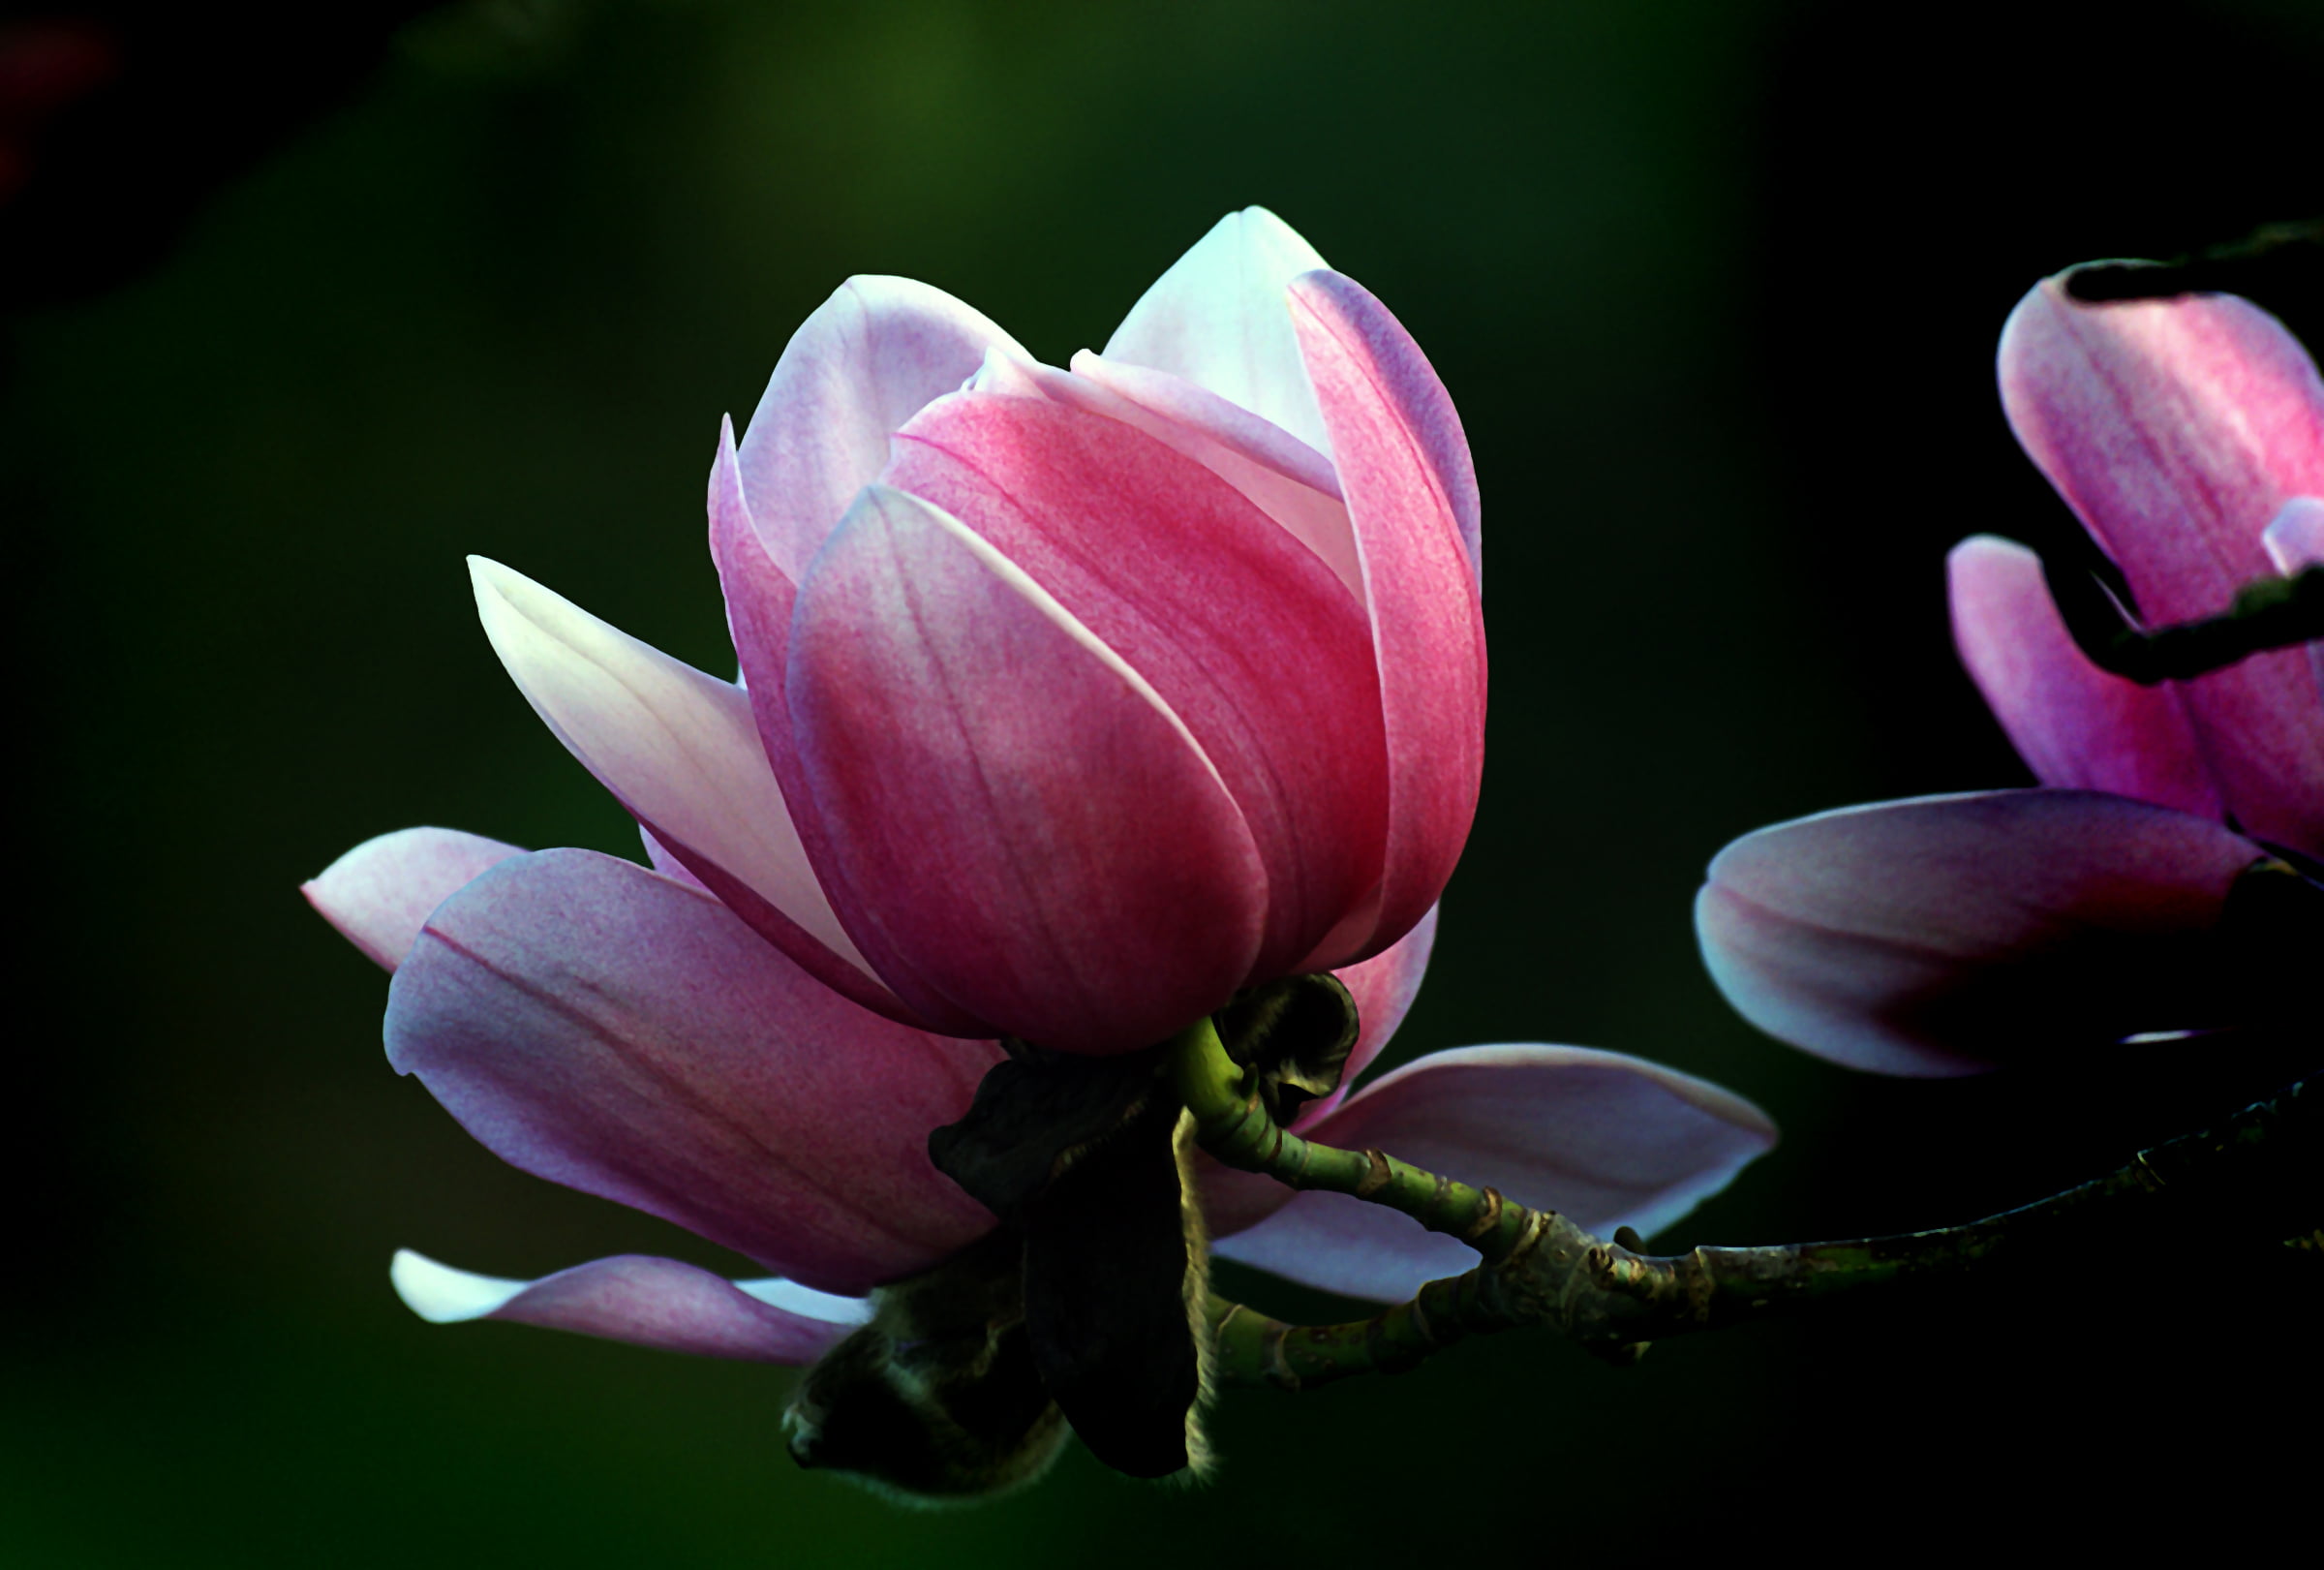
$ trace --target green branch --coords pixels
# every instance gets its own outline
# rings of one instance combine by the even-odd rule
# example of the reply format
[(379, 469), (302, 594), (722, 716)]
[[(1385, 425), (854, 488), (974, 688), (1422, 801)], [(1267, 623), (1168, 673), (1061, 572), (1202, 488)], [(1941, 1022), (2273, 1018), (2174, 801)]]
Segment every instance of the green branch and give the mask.
[(2228, 609), (2215, 616), (2145, 630), (2126, 625), (2122, 608), (2091, 572), (2054, 566), (2048, 556), (2043, 557), (2044, 578), (2066, 628), (2083, 654), (2097, 667), (2141, 685), (2187, 679), (2231, 665), (2250, 656), (2324, 637), (2324, 568), (2310, 567), (2289, 576), (2259, 579), (2241, 589)]
[[(1872, 1287), (1944, 1281), (2064, 1247), (2099, 1246), (2112, 1230), (2151, 1227), (2190, 1204), (2226, 1214), (2277, 1206), (2301, 1212), (2296, 1219), (2264, 1221), (2279, 1237), (2313, 1226), (2324, 1190), (2324, 1089), (2299, 1082), (2217, 1125), (2144, 1151), (2115, 1172), (2034, 1204), (1955, 1227), (1892, 1237), (1757, 1247), (1701, 1247), (1674, 1256), (1646, 1255), (1627, 1228), (1605, 1242), (1564, 1217), (1426, 1173), (1376, 1151), (1350, 1152), (1307, 1141), (1275, 1125), (1206, 1025), (1174, 1042), (1172, 1069), (1204, 1149), (1223, 1163), (1301, 1188), (1339, 1192), (1388, 1206), (1480, 1250), (1481, 1264), (1463, 1276), (1428, 1282), (1414, 1299), (1360, 1322), (1297, 1327), (1218, 1299), (1209, 1305), (1221, 1378), (1298, 1389), (1355, 1374), (1399, 1372), (1466, 1337), (1532, 1325), (1553, 1329), (1605, 1358), (1632, 1361), (1654, 1339), (1774, 1317)], [(2319, 1247), (2311, 1235), (2291, 1246)]]

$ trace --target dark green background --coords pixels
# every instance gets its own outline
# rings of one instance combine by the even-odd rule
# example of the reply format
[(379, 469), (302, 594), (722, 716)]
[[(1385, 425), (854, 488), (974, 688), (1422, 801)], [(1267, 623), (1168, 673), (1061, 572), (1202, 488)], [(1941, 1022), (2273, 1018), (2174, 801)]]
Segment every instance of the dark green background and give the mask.
[(415, 822), (634, 853), (626, 819), (529, 714), (477, 630), (460, 556), (489, 553), (696, 664), (728, 662), (699, 503), (720, 414), (746, 418), (788, 333), (850, 271), (902, 272), (956, 292), (1053, 361), (1102, 341), (1138, 292), (1226, 209), (1266, 202), (1391, 303), (1434, 358), (1466, 419), (1486, 498), (1493, 702), (1486, 794), (1425, 990), (1392, 1054), (1532, 1038), (1633, 1050), (1721, 1080), (1774, 1111), (1787, 1144), (1666, 1241), (1761, 1242), (1940, 1223), (2038, 1196), (2266, 1087), (2255, 1067), (2158, 1053), (1968, 1085), (1872, 1082), (1791, 1054), (1728, 1016), (1697, 965), (1688, 904), (1707, 856), (1752, 825), (1854, 800), (2023, 781), (1948, 651), (1940, 559), (1962, 533), (2047, 528), (2059, 515), (1999, 419), (1989, 365), (2006, 309), (2037, 276), (2088, 256), (2172, 253), (2313, 207), (2324, 24), (2297, 3), (2169, 10), (1685, 4), (602, 4), (453, 8), (411, 27), (363, 90), (219, 196), (157, 270), (89, 301), (21, 314), (10, 330), (4, 456), (17, 738), (6, 1368), (0, 1374), (0, 1563), (33, 1565), (1150, 1565), (1310, 1553), (1352, 1563), (1513, 1553), (1562, 1560), (1963, 1550), (2054, 1538), (2086, 1549), (2279, 1504), (2316, 1392), (2313, 1310), (2185, 1238), (2167, 1262), (2083, 1258), (1996, 1296), (1669, 1344), (1621, 1372), (1541, 1337), (1467, 1345), (1416, 1375), (1308, 1394), (1234, 1393), (1216, 1420), (1227, 1466), (1200, 1490), (1133, 1485), (1073, 1453), (1038, 1490), (967, 1514), (907, 1514), (787, 1462), (777, 1427), (791, 1376), (507, 1327), (426, 1327), (386, 1287), (396, 1246), (494, 1274), (530, 1275), (627, 1248), (732, 1265), (687, 1234), (503, 1168), (381, 1059), (382, 978), (307, 911), (294, 886), (360, 838)]

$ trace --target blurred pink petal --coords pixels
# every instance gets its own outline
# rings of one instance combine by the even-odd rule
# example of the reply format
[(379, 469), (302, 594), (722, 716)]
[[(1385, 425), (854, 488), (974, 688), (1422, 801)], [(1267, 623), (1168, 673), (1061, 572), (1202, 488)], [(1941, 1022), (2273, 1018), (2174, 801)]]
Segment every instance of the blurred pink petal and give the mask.
[(787, 689), (802, 761), (859, 910), (933, 987), (1001, 1032), (1069, 1052), (1121, 1052), (1156, 1042), (1224, 1002), (1249, 972), (1265, 926), (1267, 877), (1241, 814), (1199, 745), (1149, 684), (1003, 554), (939, 508), (899, 490), (872, 486), (850, 510), (802, 588)]
[(1132, 308), (1104, 348), (1105, 358), (1171, 373), (1246, 409), (1320, 452), (1330, 455), (1332, 442), (1302, 363), (1303, 355), (1284, 304), (1284, 290), (1295, 278), (1327, 265), (1311, 245), (1272, 213), (1256, 205), (1226, 216), (1154, 283)]
[(862, 486), (875, 479), (888, 458), (888, 438), (929, 401), (963, 386), (992, 346), (1024, 357), (1014, 340), (980, 313), (927, 284), (895, 276), (852, 277), (806, 321), (786, 346), (739, 447), (739, 474), (750, 512), (774, 568), (795, 583)]
[(373, 961), (392, 972), (407, 957), (429, 914), (445, 899), (492, 866), (524, 852), (517, 847), (456, 830), (417, 826), (379, 836), (349, 850), (300, 889), (312, 907)]
[[(2262, 532), (2293, 495), (2324, 493), (2324, 381), (2300, 346), (2270, 315), (2232, 295), (2199, 295), (2160, 301), (2079, 306), (2051, 278), (2026, 295), (2004, 328), (1999, 357), (2003, 405), (2021, 444), (2125, 572), (2142, 618), (2152, 626), (2217, 614), (2248, 583), (2273, 572)], [(2198, 746), (2230, 815), (2254, 834), (2309, 850), (2324, 849), (2324, 716), (2307, 659), (2291, 650), (2255, 657), (2180, 686)]]
[[(1312, 1129), (1312, 1137), (1344, 1149), (1379, 1148), (1414, 1164), (1540, 1209), (1555, 1210), (1602, 1236), (1624, 1224), (1649, 1234), (1681, 1217), (1775, 1144), (1776, 1127), (1757, 1106), (1704, 1081), (1627, 1056), (1574, 1047), (1519, 1045), (1467, 1048), (1431, 1055), (1370, 1085)], [(1221, 1174), (1230, 1180), (1210, 1195), (1219, 1255), (1342, 1295), (1385, 1301), (1407, 1299), (1425, 1281), (1466, 1272), (1478, 1259), (1472, 1250), (1378, 1206), (1336, 1194), (1302, 1193), (1253, 1226), (1245, 1219), (1254, 1202), (1272, 1203), (1245, 1174)]]
[(2136, 1032), (2232, 1025), (2239, 1009), (2229, 973), (2200, 939), (2217, 921), (2234, 877), (2262, 851), (2210, 819), (2098, 792), (2041, 789), (1938, 797), (1846, 809), (1762, 829), (1730, 844), (1714, 859), (1697, 906), (1697, 931), (1712, 976), (1737, 1010), (1769, 1034), (1847, 1065), (1907, 1075), (1948, 1075), (2110, 1043)]
[(529, 1282), (485, 1277), (452, 1269), (410, 1250), (399, 1250), (390, 1270), (397, 1295), (421, 1318), (440, 1324), (493, 1319), (564, 1330), (668, 1351), (799, 1366), (814, 1361), (869, 1316), (865, 1300), (820, 1294), (785, 1280), (730, 1281), (683, 1261), (632, 1254), (599, 1259)]
[(962, 1115), (997, 1048), (913, 1031), (857, 1007), (802, 971), (719, 904), (628, 862), (569, 848), (509, 859), (439, 907), (391, 986), (385, 1031), (390, 1062), (426, 1087), (487, 1148), (528, 1172), (657, 1215), (818, 1289), (852, 1294), (925, 1267), (987, 1231), (992, 1217), (928, 1163), (928, 1130)]
[(950, 513), (1011, 561), (1154, 689), (1217, 770), (1248, 825), (1267, 872), (1268, 926), (1251, 979), (1283, 975), (1312, 951), (1377, 884), (1388, 828), (1385, 737), (1365, 619), (1324, 564), (1214, 474), (1129, 425), (1058, 404), (966, 392), (933, 404), (900, 433), (885, 480)]
[(2221, 805), (2200, 759), (2175, 684), (2142, 686), (2101, 670), (2083, 656), (2051, 600), (2038, 556), (2024, 545), (1983, 535), (1957, 544), (1947, 561), (1954, 637), (1962, 659), (2018, 753), (2044, 785), (2104, 790), (2207, 816), (2219, 816)]
[(569, 750), (663, 846), (767, 938), (827, 984), (892, 1016), (905, 1012), (877, 980), (840, 922), (809, 863), (759, 739), (749, 697), (738, 688), (672, 660), (498, 563), (470, 559), (479, 611), (493, 647), (535, 711)]
[(1378, 921), (1369, 939), (1324, 962), (1363, 958), (1404, 934), (1434, 904), (1461, 852), (1475, 811), (1482, 775), (1486, 668), (1476, 563), (1443, 481), (1444, 444), (1459, 444), (1459, 428), (1424, 357), (1386, 308), (1355, 283), (1332, 273), (1309, 273), (1292, 287), (1293, 311), (1305, 359), (1333, 440), (1334, 461), (1359, 541), (1387, 725), (1391, 823)]

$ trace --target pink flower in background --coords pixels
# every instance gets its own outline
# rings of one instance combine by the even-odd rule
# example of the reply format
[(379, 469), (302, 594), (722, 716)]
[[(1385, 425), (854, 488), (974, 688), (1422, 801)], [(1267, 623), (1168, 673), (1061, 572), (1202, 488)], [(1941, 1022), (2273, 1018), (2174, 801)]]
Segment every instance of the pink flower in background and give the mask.
[[(530, 853), (450, 830), (412, 829), (359, 846), (306, 887), (319, 911), (394, 974), (387, 1050), (492, 1151), (532, 1173), (656, 1214), (765, 1265), (778, 1279), (736, 1283), (669, 1259), (606, 1259), (525, 1284), (398, 1256), (398, 1290), (430, 1319), (512, 1318), (696, 1352), (806, 1362), (862, 1317), (861, 1294), (954, 1254), (994, 1222), (927, 1158), (929, 1131), (962, 1117), (1003, 1034), (1064, 1050), (1113, 1053), (1157, 1043), (1255, 982), (1331, 970), (1357, 998), (1363, 1031), (1339, 1093), (1306, 1109), (1298, 1125), (1323, 1139), (1380, 1146), (1602, 1228), (1667, 1224), (1773, 1142), (1764, 1115), (1716, 1087), (1618, 1055), (1535, 1045), (1442, 1052), (1346, 1095), (1398, 1025), (1426, 965), (1437, 897), (1466, 839), (1481, 771), (1483, 691), (1477, 491), (1456, 416), (1424, 358), (1385, 309), (1260, 208), (1227, 218), (1139, 300), (1106, 351), (1046, 368), (982, 317), (924, 284), (852, 279), (794, 337), (743, 441), (721, 436), (709, 516), (743, 683), (686, 667), (497, 564), (474, 564), (478, 604), (494, 646), (542, 719), (642, 823), (655, 871), (581, 849)], [(1389, 1211), (1211, 1172), (1208, 1203), (1218, 1252), (1332, 1290), (1394, 1300), (1471, 1257)]]
[[(1720, 852), (1697, 903), (1697, 926), (1711, 972), (1737, 1009), (1772, 1034), (1842, 1062), (1895, 1073), (1958, 1074), (2051, 1050), (2156, 1031), (2237, 1026), (2262, 1004), (2233, 954), (2212, 939), (2237, 876), (2274, 850), (2324, 858), (2324, 644), (2267, 653), (2191, 680), (2142, 687), (2092, 665), (2068, 635), (2031, 550), (1980, 536), (1951, 553), (1948, 585), (1961, 658), (2042, 787), (1850, 808), (1758, 831)], [(2246, 583), (2324, 562), (2324, 383), (2303, 348), (2269, 315), (2232, 295), (2080, 306), (2051, 278), (2028, 293), (2005, 325), (1999, 357), (2003, 401), (2017, 438), (2124, 574), (2141, 619), (2154, 626), (2219, 613)]]

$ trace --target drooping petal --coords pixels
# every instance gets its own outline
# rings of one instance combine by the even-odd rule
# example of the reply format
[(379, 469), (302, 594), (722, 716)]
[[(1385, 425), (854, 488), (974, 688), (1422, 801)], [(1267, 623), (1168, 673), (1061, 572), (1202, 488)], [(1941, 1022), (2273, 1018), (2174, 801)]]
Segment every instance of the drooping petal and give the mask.
[[(1374, 1149), (1536, 1208), (1555, 1210), (1602, 1236), (1624, 1224), (1649, 1234), (1681, 1217), (1776, 1142), (1776, 1127), (1759, 1108), (1715, 1085), (1636, 1058), (1575, 1047), (1519, 1045), (1466, 1048), (1430, 1055), (1367, 1087), (1309, 1132), (1311, 1138), (1345, 1149)], [(1389, 1210), (1342, 1195), (1305, 1192), (1243, 1230), (1236, 1203), (1257, 1180), (1236, 1173), (1238, 1192), (1212, 1200), (1217, 1253), (1326, 1290), (1388, 1302), (1407, 1298), (1427, 1280), (1459, 1274), (1476, 1264), (1475, 1252)]]
[(1947, 561), (1953, 632), (1961, 658), (2012, 743), (2041, 785), (2103, 790), (2216, 818), (2221, 812), (2174, 685), (2142, 686), (2095, 667), (2078, 648), (2050, 598), (2039, 558), (2024, 545), (1983, 535), (1957, 544)]
[(1199, 745), (1151, 686), (999, 551), (935, 506), (876, 484), (861, 496), (801, 587), (787, 688), (799, 753), (852, 898), (920, 976), (996, 1031), (1064, 1051), (1114, 1052), (1149, 1045), (1221, 1004), (1249, 971), (1266, 920), (1267, 877), (1240, 812)]
[(1269, 210), (1254, 206), (1224, 217), (1147, 290), (1109, 339), (1103, 354), (1109, 359), (1169, 372), (1239, 405), (1328, 455), (1332, 442), (1307, 378), (1284, 300), (1284, 290), (1295, 277), (1328, 265), (1304, 239)]
[(2132, 1033), (2234, 1025), (2242, 1005), (2225, 957), (2208, 941), (2234, 877), (2262, 851), (2215, 821), (2109, 794), (2073, 790), (2022, 790), (1927, 798), (1846, 809), (1761, 829), (1728, 846), (1714, 860), (1697, 905), (1697, 932), (1712, 977), (1742, 1015), (1776, 1037), (1847, 1065), (1904, 1075), (1948, 1075), (2116, 1042)]
[(795, 583), (860, 489), (876, 477), (887, 460), (889, 437), (932, 399), (957, 389), (976, 372), (989, 346), (1024, 357), (1011, 337), (978, 312), (932, 286), (900, 277), (860, 276), (849, 279), (803, 323), (785, 348), (739, 448), (739, 473), (749, 509), (773, 565)]
[(1363, 958), (1408, 931), (1435, 901), (1459, 856), (1474, 816), (1482, 775), (1486, 670), (1479, 582), (1458, 516), (1443, 482), (1440, 447), (1464, 445), (1441, 385), (1416, 345), (1381, 304), (1355, 283), (1332, 273), (1311, 273), (1292, 285), (1291, 301), (1306, 364), (1333, 437), (1336, 468), (1358, 538), (1382, 692), (1390, 762), (1390, 828), (1379, 921), (1369, 939), (1340, 958)]
[(430, 912), (466, 883), (502, 860), (524, 853), (519, 847), (462, 831), (417, 826), (376, 837), (347, 851), (316, 877), (301, 885), (301, 892), (319, 913), (375, 963), (393, 972), (409, 953)]
[[(2289, 502), (2265, 532), (2262, 541), (2280, 573), (2290, 577), (2305, 570), (2324, 567), (2324, 497), (2296, 497)], [(2305, 647), (2320, 691), (2324, 693), (2324, 638), (2309, 640)]]
[(850, 1294), (926, 1267), (988, 1230), (992, 1218), (927, 1160), (928, 1131), (962, 1115), (997, 1048), (920, 1033), (859, 1008), (809, 976), (717, 902), (626, 861), (567, 848), (509, 859), (438, 908), (391, 987), (385, 1031), (391, 1063), (417, 1076), (465, 1127), (497, 1154), (531, 1173), (660, 1216), (818, 1289)]
[(741, 690), (652, 649), (499, 563), (470, 558), (479, 613), (496, 652), (533, 707), (562, 742), (670, 852), (762, 934), (827, 985), (895, 1018), (910, 1015), (877, 979), (841, 926), (809, 862), (758, 736), (749, 698)]
[(1399, 1028), (1423, 979), (1438, 927), (1438, 908), (1433, 907), (1408, 934), (1376, 956), (1334, 972), (1352, 996), (1358, 1010), (1360, 1032), (1335, 1090), (1301, 1112), (1293, 1126), (1303, 1133), (1346, 1100), (1360, 1076), (1376, 1059)]
[(946, 511), (994, 545), (1151, 686), (1212, 761), (1247, 823), (1266, 868), (1269, 912), (1254, 978), (1289, 973), (1380, 882), (1388, 802), (1381, 703), (1364, 615), (1323, 563), (1211, 472), (1129, 425), (1055, 402), (966, 392), (934, 403), (900, 434), (885, 480)]
[(457, 1271), (409, 1249), (396, 1252), (390, 1279), (398, 1295), (419, 1317), (436, 1324), (494, 1319), (562, 1330), (669, 1351), (797, 1366), (812, 1362), (869, 1317), (868, 1301), (815, 1292), (784, 1279), (732, 1281), (678, 1260), (633, 1254), (599, 1259), (528, 1282)]
[[(2274, 570), (2261, 541), (2264, 529), (2293, 495), (2324, 493), (2324, 381), (2298, 343), (2268, 314), (2230, 294), (2100, 305), (2076, 305), (2053, 278), (2027, 294), (2004, 327), (1999, 357), (2003, 405), (2022, 445), (2125, 572), (2140, 614), (2151, 625), (2187, 620), (2222, 612), (2243, 586)], [(2324, 847), (2324, 707), (2316, 704), (2311, 670), (2298, 650), (2260, 655), (2181, 685), (2182, 696), (2210, 772), (2235, 820), (2256, 834), (2308, 849)]]

